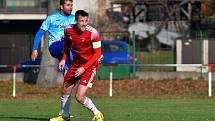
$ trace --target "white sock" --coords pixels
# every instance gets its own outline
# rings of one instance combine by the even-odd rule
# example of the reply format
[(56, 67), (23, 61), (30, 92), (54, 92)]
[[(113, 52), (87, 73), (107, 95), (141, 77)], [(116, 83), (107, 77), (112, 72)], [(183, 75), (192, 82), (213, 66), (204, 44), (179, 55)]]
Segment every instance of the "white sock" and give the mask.
[(61, 103), (61, 111), (62, 115), (66, 117), (70, 117), (70, 97), (72, 96), (68, 95), (63, 95), (60, 97)]
[(99, 111), (93, 103), (91, 99), (87, 97), (85, 97), (85, 101), (84, 101), (83, 105), (94, 113), (94, 115), (98, 114), (99, 112)]

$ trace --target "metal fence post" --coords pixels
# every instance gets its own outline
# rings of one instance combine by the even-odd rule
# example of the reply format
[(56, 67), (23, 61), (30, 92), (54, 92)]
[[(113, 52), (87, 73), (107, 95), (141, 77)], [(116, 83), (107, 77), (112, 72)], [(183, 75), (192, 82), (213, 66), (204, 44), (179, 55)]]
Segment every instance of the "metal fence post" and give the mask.
[(109, 96), (112, 97), (112, 65), (110, 65), (109, 68), (110, 73), (109, 82)]
[(16, 95), (16, 66), (14, 66), (12, 67), (13, 73), (13, 91), (12, 96), (15, 97)]
[(132, 38), (133, 52), (133, 67), (132, 65), (133, 69), (133, 75), (135, 75), (136, 70), (135, 63), (136, 59), (137, 61), (136, 56), (136, 44), (135, 35), (135, 31), (132, 31)]
[(212, 95), (212, 65), (208, 64), (208, 96), (211, 97)]

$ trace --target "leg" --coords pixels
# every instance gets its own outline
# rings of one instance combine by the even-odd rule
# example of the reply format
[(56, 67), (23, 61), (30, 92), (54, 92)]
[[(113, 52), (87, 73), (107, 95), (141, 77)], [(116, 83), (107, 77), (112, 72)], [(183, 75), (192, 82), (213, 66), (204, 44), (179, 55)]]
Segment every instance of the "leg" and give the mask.
[(104, 121), (104, 118), (102, 113), (98, 110), (94, 104), (91, 99), (86, 96), (88, 87), (80, 84), (79, 83), (76, 95), (76, 100), (80, 103), (85, 107), (94, 113), (95, 117), (92, 119), (95, 121)]
[(78, 79), (77, 77), (77, 79), (73, 77), (75, 76), (73, 76), (75, 69), (76, 71), (76, 66), (75, 68), (73, 64), (69, 69), (64, 77), (64, 81), (62, 89), (61, 102), (61, 110), (62, 116), (69, 117), (70, 115), (70, 99), (72, 90), (75, 86)]
[(60, 98), (61, 102), (61, 112), (63, 116), (68, 117), (70, 116), (70, 106), (71, 98), (70, 100), (71, 96), (71, 93), (74, 86), (74, 85), (70, 83), (64, 82), (63, 85), (62, 90), (62, 94)]
[(88, 87), (80, 84), (79, 83), (76, 95), (76, 100), (80, 103), (85, 107), (92, 111), (94, 114), (97, 114), (99, 111), (93, 103), (91, 99), (87, 97), (86, 96)]
[[(59, 60), (59, 62), (62, 58), (64, 50), (64, 41), (58, 41), (56, 42), (55, 42), (49, 47), (49, 51), (52, 57), (53, 57)], [(69, 68), (71, 64), (73, 57), (73, 51), (71, 48), (70, 53), (70, 58), (69, 56), (66, 60), (66, 63), (64, 67), (63, 74), (65, 76), (67, 72), (67, 71)]]
[(69, 121), (70, 119), (70, 95), (72, 90), (74, 86), (74, 84), (70, 83), (68, 83), (64, 81), (62, 89), (62, 94), (60, 98), (61, 104), (61, 111), (60, 116), (56, 117), (50, 119), (50, 121)]
[(52, 43), (49, 48), (48, 48), (51, 55), (53, 57), (59, 60), (63, 59), (62, 58), (63, 53), (64, 43), (63, 41), (59, 41)]
[(82, 74), (81, 78), (78, 85), (77, 91), (75, 96), (77, 101), (87, 108), (91, 110), (94, 114), (100, 111), (98, 111), (98, 110), (93, 103), (90, 98), (86, 97), (88, 88), (89, 87), (91, 88), (93, 84), (94, 80), (94, 76), (96, 75), (96, 67), (92, 67), (88, 69), (83, 73), (83, 76)]
[(68, 70), (64, 70), (64, 71), (63, 75), (65, 76)]

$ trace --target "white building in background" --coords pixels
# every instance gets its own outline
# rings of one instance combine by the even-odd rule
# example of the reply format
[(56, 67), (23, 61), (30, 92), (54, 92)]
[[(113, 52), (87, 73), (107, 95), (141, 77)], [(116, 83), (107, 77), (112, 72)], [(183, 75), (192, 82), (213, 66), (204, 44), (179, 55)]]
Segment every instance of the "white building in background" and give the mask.
[(78, 11), (76, 10), (82, 9), (86, 11), (91, 13), (92, 12), (96, 12), (98, 8), (98, 0), (74, 0), (73, 3), (73, 12)]

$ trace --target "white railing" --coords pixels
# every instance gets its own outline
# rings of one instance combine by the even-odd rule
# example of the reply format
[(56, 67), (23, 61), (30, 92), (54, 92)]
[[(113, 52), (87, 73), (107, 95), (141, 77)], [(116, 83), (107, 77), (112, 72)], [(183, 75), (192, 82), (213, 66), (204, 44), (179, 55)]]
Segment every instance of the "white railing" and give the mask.
[[(212, 68), (215, 67), (215, 64), (137, 64), (134, 66), (145, 67), (193, 67), (206, 68), (206, 73), (208, 73), (208, 96), (211, 97), (212, 95)], [(12, 65), (14, 66), (8, 65), (0, 65), (0, 68), (12, 68), (13, 80), (13, 87), (12, 96), (15, 97), (16, 97), (16, 71), (17, 67), (40, 67), (40, 65)], [(112, 82), (113, 84), (113, 78), (114, 72), (113, 74), (112, 67), (115, 66), (132, 66), (132, 64), (115, 64), (113, 65), (109, 64), (111, 65), (106, 65), (104, 66), (109, 66), (109, 73), (110, 71), (109, 78), (109, 96), (111, 97), (113, 96), (112, 91), (113, 87), (111, 86), (113, 86)], [(46, 65), (49, 66), (54, 66), (52, 65)]]
[[(203, 71), (207, 73), (208, 73), (208, 96), (211, 97), (212, 95), (212, 67), (215, 67), (215, 64), (135, 64), (136, 67), (139, 67), (137, 66), (142, 67), (197, 67), (202, 69), (203, 68), (207, 69)], [(122, 65), (123, 67), (123, 65), (126, 66), (131, 65), (132, 67), (132, 64), (116, 64), (112, 65), (106, 65), (109, 66), (110, 75), (109, 80), (109, 96), (112, 97), (112, 81), (113, 77), (112, 66)]]

